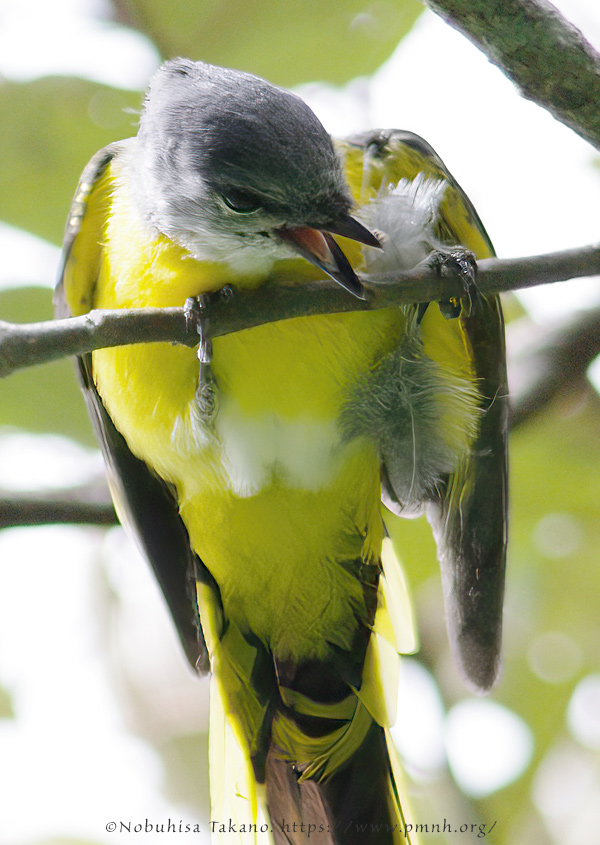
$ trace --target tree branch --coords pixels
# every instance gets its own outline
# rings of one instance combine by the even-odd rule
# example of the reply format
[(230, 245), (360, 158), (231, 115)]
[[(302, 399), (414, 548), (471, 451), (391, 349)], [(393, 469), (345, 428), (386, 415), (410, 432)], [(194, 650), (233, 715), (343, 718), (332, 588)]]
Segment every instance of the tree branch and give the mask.
[(511, 401), (511, 429), (515, 428), (525, 423), (542, 410), (562, 391), (585, 382), (588, 367), (600, 353), (600, 309), (598, 307), (569, 317), (559, 324), (551, 327), (534, 327), (528, 319), (522, 327), (519, 320), (509, 326), (509, 381)]
[[(262, 287), (256, 290), (237, 290), (233, 296), (222, 292), (213, 296), (207, 311), (211, 336), (216, 337), (271, 322), (301, 316), (386, 308), (405, 303), (448, 300), (466, 293), (459, 275), (439, 273), (427, 260), (400, 277), (396, 274), (374, 278), (363, 277), (367, 299), (360, 300), (350, 295), (337, 284), (329, 280), (293, 286)], [(194, 346), (199, 342), (195, 323), (188, 319), (183, 308), (93, 311), (83, 316), (39, 323), (23, 324), (0, 323), (0, 376), (5, 376), (19, 369), (73, 355), (83, 354), (97, 348), (144, 342), (170, 342)], [(584, 276), (600, 274), (600, 248), (596, 246), (539, 256), (507, 260), (487, 259), (478, 262), (477, 287), (483, 293), (497, 293)]]
[(112, 503), (100, 503), (86, 500), (83, 493), (78, 501), (45, 498), (41, 496), (22, 496), (0, 497), (0, 528), (34, 526), (53, 524), (80, 524), (106, 526), (119, 524)]
[(58, 491), (53, 491), (42, 494), (16, 494), (5, 491), (0, 491), (0, 528), (47, 525), (45, 524), (83, 524), (105, 526), (118, 524), (105, 476), (100, 474), (97, 479), (88, 484)]
[[(511, 399), (511, 430), (523, 425), (543, 409), (564, 390), (583, 382), (588, 366), (600, 352), (600, 307), (576, 315), (553, 327), (534, 327), (530, 320), (517, 321), (508, 325), (509, 379)], [(62, 523), (106, 526), (118, 523), (104, 477), (99, 477), (94, 484), (50, 494), (33, 496), (8, 494), (0, 495), (0, 528)]]
[[(448, 299), (465, 293), (460, 277), (440, 275), (426, 262), (402, 276), (363, 279), (368, 296), (364, 302), (351, 296), (338, 285), (328, 281), (293, 287), (275, 287), (215, 296), (209, 307), (211, 336), (216, 337), (269, 322), (303, 315), (383, 308), (405, 303)], [(194, 322), (188, 319), (183, 308), (95, 311), (80, 317), (30, 324), (0, 323), (0, 375), (6, 375), (20, 368), (106, 346), (157, 341), (197, 345), (198, 337)], [(551, 401), (563, 387), (583, 378), (588, 366), (600, 350), (600, 308), (584, 313), (550, 330), (544, 328), (531, 340), (529, 323), (526, 341), (509, 339), (509, 349), (517, 349), (509, 358), (509, 380), (513, 402), (511, 427), (521, 425)], [(113, 525), (117, 520), (105, 483), (101, 480), (102, 489), (92, 486), (43, 495), (0, 495), (0, 528), (59, 523)], [(496, 293), (600, 273), (600, 247), (589, 247), (541, 256), (508, 260), (488, 259), (478, 262), (477, 286), (481, 292)]]
[[(600, 150), (600, 57), (576, 28), (545, 0), (424, 0), (433, 9), (480, 48), (518, 88), (522, 95), (545, 107), (557, 118)], [(425, 263), (403, 276), (365, 280), (367, 301), (356, 300), (330, 281), (295, 287), (266, 288), (213, 298), (209, 309), (212, 337), (295, 316), (385, 308), (403, 303), (450, 299), (465, 293), (458, 278), (438, 275)], [(127, 311), (95, 311), (81, 317), (24, 325), (0, 322), (0, 377), (22, 368), (103, 347), (142, 342), (165, 341), (195, 346), (198, 341), (196, 330), (182, 308)], [(512, 403), (511, 427), (519, 426), (544, 407), (566, 386), (582, 380), (591, 361), (600, 353), (600, 309), (594, 309), (532, 337), (529, 324), (525, 340), (508, 343), (513, 352), (509, 360)], [(478, 287), (483, 292), (496, 293), (583, 276), (600, 275), (600, 248), (591, 247), (548, 255), (505, 261), (491, 259), (478, 262)], [(0, 527), (62, 523), (109, 525), (118, 522), (106, 489), (99, 502), (96, 489), (79, 488), (45, 496), (0, 496)]]
[(568, 126), (600, 150), (600, 56), (586, 40), (580, 31), (566, 20), (554, 6), (544, 0), (423, 0), (426, 4), (476, 45), (517, 87), (523, 96), (543, 106), (556, 118)]

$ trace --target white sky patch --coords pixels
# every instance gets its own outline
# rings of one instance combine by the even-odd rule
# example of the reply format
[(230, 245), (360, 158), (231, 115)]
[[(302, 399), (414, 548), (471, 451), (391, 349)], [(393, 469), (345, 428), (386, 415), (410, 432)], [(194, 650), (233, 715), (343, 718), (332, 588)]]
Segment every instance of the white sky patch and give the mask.
[[(572, 313), (600, 304), (600, 279), (596, 277), (583, 277), (578, 279), (522, 290), (515, 293), (530, 315), (539, 323), (551, 323)], [(587, 242), (581, 241), (580, 246), (586, 246)], [(590, 239), (589, 243), (595, 242)]]
[(63, 0), (49, 3), (45, 0), (0, 0), (0, 74), (12, 81), (22, 82), (48, 75), (74, 75), (116, 87), (133, 90), (144, 89), (153, 70), (159, 65), (159, 55), (151, 42), (140, 33), (109, 21), (98, 19), (110, 12), (110, 5), (96, 0)]
[(111, 636), (119, 664), (123, 668), (129, 683), (135, 686), (139, 698), (144, 701), (144, 712), (149, 721), (159, 722), (165, 731), (172, 734), (206, 732), (208, 725), (208, 678), (201, 679), (193, 673), (188, 665), (164, 599), (147, 562), (133, 542), (119, 526), (106, 532), (102, 548), (102, 557), (109, 584), (119, 598), (119, 611), (111, 618)]
[[(0, 533), (0, 681), (11, 696), (16, 718), (0, 720), (0, 794), (0, 829), (3, 843), (26, 845), (43, 838), (70, 837), (111, 845), (129, 842), (132, 834), (106, 833), (107, 822), (124, 820), (165, 822), (169, 819), (194, 823), (193, 813), (169, 802), (162, 794), (163, 765), (151, 745), (128, 733), (123, 717), (123, 706), (115, 692), (114, 679), (101, 644), (108, 637), (106, 613), (102, 613), (103, 599), (97, 568), (99, 545), (87, 529), (52, 527), (7, 530)], [(144, 841), (164, 841), (164, 834), (144, 834)], [(32, 794), (35, 798), (35, 813), (29, 811)]]
[(573, 737), (584, 746), (593, 749), (600, 749), (600, 674), (591, 674), (580, 681), (574, 691), (568, 706), (567, 715), (567, 721), (569, 729)]
[(435, 680), (425, 667), (416, 660), (404, 658), (401, 665), (400, 686), (396, 721), (391, 731), (394, 742), (405, 763), (415, 777), (432, 775), (439, 771), (445, 763), (445, 756), (443, 734), (444, 708)]
[(583, 662), (583, 655), (581, 647), (570, 637), (559, 631), (547, 631), (540, 635), (532, 642), (527, 655), (529, 664), (532, 670), (539, 678), (547, 683), (556, 684), (564, 683), (576, 676)]
[(600, 393), (600, 357), (597, 357), (592, 363), (588, 369), (587, 374), (589, 380), (596, 390)]
[(0, 429), (0, 486), (14, 491), (26, 491), (45, 489), (57, 489), (74, 486), (95, 480), (104, 475), (104, 463), (99, 450), (84, 447), (70, 439), (56, 435), (42, 435)]
[(0, 288), (4, 289), (21, 287), (28, 285), (39, 285), (53, 288), (56, 283), (60, 256), (60, 249), (46, 241), (16, 227), (0, 222), (0, 254), (2, 258), (0, 265)]
[(548, 841), (556, 845), (597, 845), (600, 822), (600, 803), (597, 798), (600, 793), (600, 767), (597, 756), (564, 740), (552, 748), (543, 760), (535, 774), (532, 791), (533, 802), (541, 814), (548, 833)]
[(466, 794), (479, 798), (489, 795), (516, 780), (527, 768), (533, 752), (533, 741), (531, 731), (522, 719), (507, 708), (492, 700), (464, 699), (453, 707), (447, 717), (445, 738), (448, 761), (453, 777)]
[(533, 531), (532, 539), (537, 549), (545, 556), (552, 559), (567, 558), (577, 553), (582, 547), (585, 537), (581, 522), (573, 515), (567, 512), (560, 513), (548, 513), (538, 521)]

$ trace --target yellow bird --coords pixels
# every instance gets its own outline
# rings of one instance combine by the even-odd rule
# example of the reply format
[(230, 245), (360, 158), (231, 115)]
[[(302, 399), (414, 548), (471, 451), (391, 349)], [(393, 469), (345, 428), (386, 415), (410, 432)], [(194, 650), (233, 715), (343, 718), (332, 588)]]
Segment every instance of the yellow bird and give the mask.
[[(145, 551), (164, 592), (189, 661), (199, 670), (212, 669), (210, 747), (213, 834), (236, 831), (243, 842), (388, 843), (411, 841), (410, 824), (401, 807), (398, 769), (388, 731), (395, 714), (398, 653), (415, 650), (415, 636), (402, 574), (385, 532), (388, 518), (426, 511), (439, 545), (451, 643), (470, 685), (487, 690), (497, 677), (506, 537), (506, 378), (502, 315), (498, 300), (466, 288), (463, 300), (284, 320), (209, 340), (203, 320), (200, 351), (161, 342), (98, 350), (79, 361), (86, 397), (104, 451), (117, 511)], [(410, 132), (380, 130), (335, 143), (302, 99), (252, 75), (180, 59), (164, 63), (150, 84), (137, 136), (101, 150), (84, 172), (68, 223), (57, 310), (77, 315), (94, 308), (177, 306), (220, 289), (303, 284), (331, 276), (353, 296), (364, 296), (359, 272), (371, 277), (405, 270), (450, 246), (463, 245), (481, 258), (493, 254), (489, 239), (469, 201), (429, 146)]]

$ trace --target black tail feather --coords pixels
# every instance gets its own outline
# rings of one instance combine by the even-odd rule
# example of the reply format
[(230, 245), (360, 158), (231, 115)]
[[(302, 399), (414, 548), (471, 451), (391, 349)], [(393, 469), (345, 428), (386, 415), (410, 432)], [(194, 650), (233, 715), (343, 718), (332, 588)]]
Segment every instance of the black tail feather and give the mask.
[(268, 755), (266, 768), (267, 800), (274, 838), (276, 845), (298, 845), (309, 841), (315, 845), (336, 845), (337, 841), (332, 834), (334, 826), (320, 786), (312, 780), (300, 781), (291, 764), (281, 759), (271, 750)]
[(383, 729), (374, 722), (360, 747), (346, 765), (320, 787), (331, 814), (336, 821), (335, 841), (341, 845), (391, 845), (396, 840), (400, 827), (400, 820), (393, 811), (390, 798), (391, 794), (390, 786), (392, 775)]
[(267, 802), (276, 845), (303, 845), (308, 842), (318, 845), (395, 845), (404, 834), (401, 817), (394, 807), (393, 777), (383, 729), (374, 722), (360, 747), (347, 763), (323, 782), (300, 780), (300, 772), (294, 770), (292, 764), (281, 759), (273, 749), (269, 752), (266, 769), (267, 783)]

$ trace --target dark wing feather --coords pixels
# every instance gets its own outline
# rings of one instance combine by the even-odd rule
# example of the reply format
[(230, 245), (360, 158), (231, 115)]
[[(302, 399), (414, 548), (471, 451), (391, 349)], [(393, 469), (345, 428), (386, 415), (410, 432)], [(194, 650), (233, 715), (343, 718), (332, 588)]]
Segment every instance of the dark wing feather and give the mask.
[[(459, 319), (470, 349), (480, 399), (481, 417), (479, 431), (466, 467), (448, 480), (437, 501), (428, 506), (428, 517), (436, 537), (441, 565), (451, 643), (457, 660), (467, 678), (479, 689), (487, 691), (494, 683), (499, 672), (507, 544), (508, 478), (508, 389), (503, 315), (499, 297), (477, 295), (469, 307), (463, 307)], [(451, 186), (441, 207), (441, 224), (450, 243), (461, 243), (473, 251), (479, 258), (486, 257), (478, 248), (477, 240), (481, 239), (487, 247), (487, 255), (495, 254), (490, 240), (470, 200), (436, 157)]]
[[(467, 679), (479, 689), (489, 689), (498, 673), (501, 638), (507, 532), (507, 433), (508, 399), (503, 318), (498, 296), (475, 296), (471, 307), (463, 307), (458, 318), (469, 349), (480, 395), (481, 421), (478, 435), (466, 464), (458, 472), (443, 479), (427, 506), (427, 515), (435, 534), (442, 571), (449, 633), (453, 651)], [(447, 180), (448, 186), (439, 211), (439, 237), (450, 245), (463, 244), (480, 258), (494, 255), (491, 242), (472, 204), (428, 143), (415, 134), (400, 130), (380, 130), (353, 137), (349, 142), (363, 148), (374, 168), (382, 169), (391, 183), (403, 177), (413, 179), (420, 172)], [(392, 502), (397, 499), (389, 467), (383, 467), (382, 479), (384, 492)]]
[[(197, 671), (208, 672), (208, 657), (199, 618), (196, 595), (196, 580), (201, 580), (216, 588), (207, 570), (191, 548), (187, 531), (180, 517), (177, 502), (171, 488), (131, 452), (125, 440), (115, 427), (95, 387), (92, 370), (92, 355), (85, 355), (78, 358), (78, 374), (95, 431), (101, 445), (107, 467), (111, 491), (120, 520), (134, 536), (150, 563), (166, 600), (188, 660)], [(102, 226), (108, 212), (107, 191), (99, 186), (112, 160), (119, 153), (120, 145), (115, 143), (96, 154), (84, 171), (70, 213), (66, 231), (61, 272), (55, 296), (55, 309), (58, 316), (68, 316), (74, 311), (83, 313), (92, 307), (102, 241)], [(82, 246), (83, 262), (76, 254), (78, 245)]]
[(198, 556), (192, 551), (187, 531), (180, 516), (176, 500), (170, 487), (130, 451), (125, 440), (115, 427), (93, 383), (91, 368), (91, 355), (85, 355), (78, 360), (80, 378), (90, 416), (106, 462), (112, 496), (121, 522), (136, 540), (150, 564), (165, 598), (187, 657), (192, 667), (203, 673), (209, 670), (206, 648), (199, 621), (196, 594), (196, 581), (210, 578)]
[(435, 535), (441, 564), (449, 630), (454, 653), (466, 677), (479, 689), (489, 689), (497, 677), (500, 656), (507, 539), (507, 480), (508, 476), (507, 437), (508, 406), (503, 321), (497, 297), (486, 298), (480, 297), (475, 300), (471, 315), (460, 317), (474, 352), (473, 360), (481, 396), (482, 415), (479, 432), (466, 467), (458, 476), (451, 476), (441, 488), (437, 499), (427, 505), (427, 514)]

